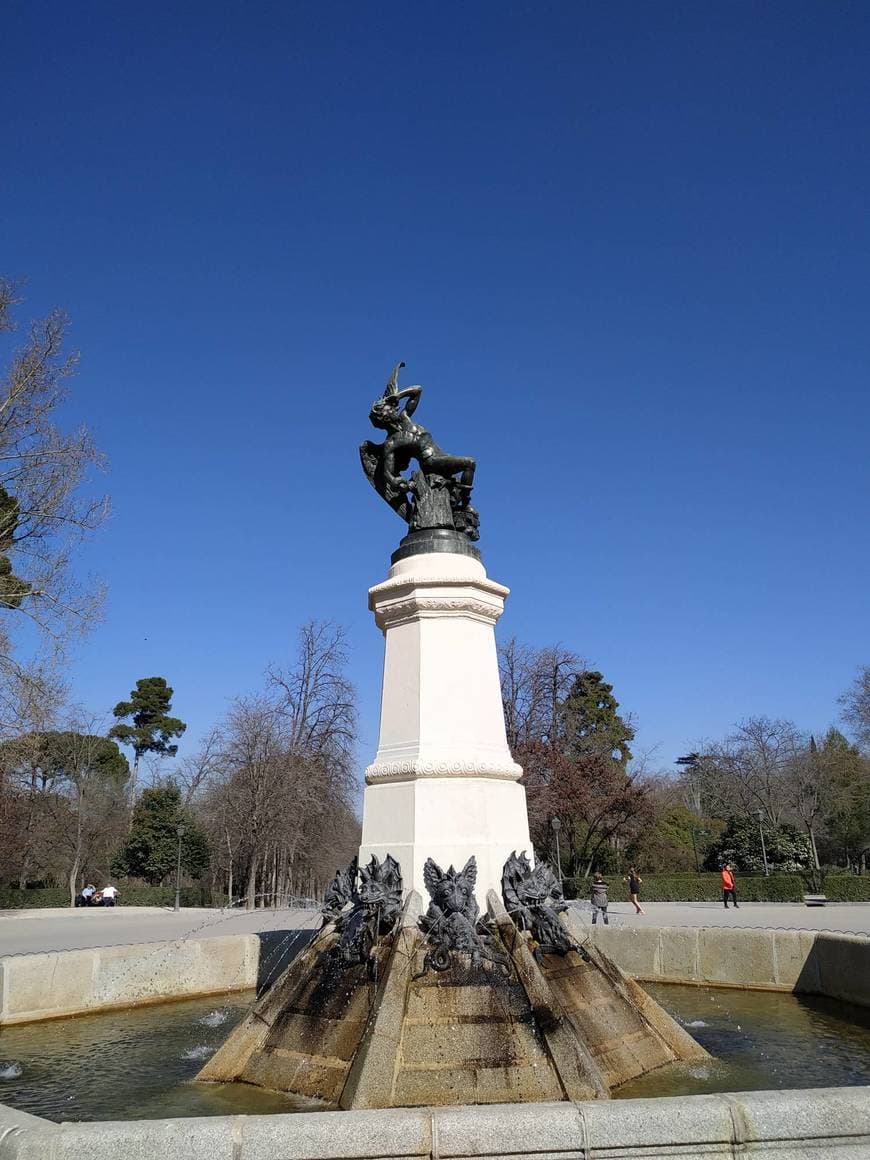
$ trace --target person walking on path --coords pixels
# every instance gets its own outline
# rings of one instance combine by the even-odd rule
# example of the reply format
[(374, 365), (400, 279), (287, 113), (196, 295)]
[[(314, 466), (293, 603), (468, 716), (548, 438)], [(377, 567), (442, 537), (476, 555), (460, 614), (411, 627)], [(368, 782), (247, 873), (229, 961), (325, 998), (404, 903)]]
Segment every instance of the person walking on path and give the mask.
[(608, 903), (607, 885), (603, 877), (600, 873), (595, 873), (591, 889), (592, 915), (592, 925), (596, 924), (599, 912), (601, 913), (605, 925), (609, 924), (607, 909)]
[(639, 894), (642, 881), (634, 866), (629, 867), (628, 876), (622, 880), (627, 882), (631, 901), (635, 907), (636, 914), (641, 915), (645, 914), (639, 903)]
[(729, 896), (733, 902), (734, 908), (739, 908), (736, 897), (736, 890), (734, 877), (732, 868), (730, 864), (726, 864), (721, 871), (721, 878), (724, 908), (727, 909)]

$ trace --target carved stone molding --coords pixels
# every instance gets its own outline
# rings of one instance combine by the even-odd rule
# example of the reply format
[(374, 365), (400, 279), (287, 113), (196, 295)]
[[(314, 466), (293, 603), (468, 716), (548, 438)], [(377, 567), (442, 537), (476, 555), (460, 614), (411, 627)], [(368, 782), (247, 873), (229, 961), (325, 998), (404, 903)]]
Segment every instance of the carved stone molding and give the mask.
[(404, 590), (422, 590), (428, 588), (454, 588), (458, 586), (473, 587), (479, 591), (504, 600), (511, 593), (509, 588), (486, 577), (459, 577), (455, 575), (433, 576), (427, 575), (417, 577), (402, 575), (387, 580), (369, 589), (370, 606)]
[(412, 619), (419, 615), (436, 614), (440, 613), (465, 615), (494, 625), (503, 612), (503, 602), (482, 600), (470, 594), (466, 596), (431, 596), (414, 593), (405, 598), (383, 602), (379, 601), (375, 609), (376, 624), (382, 628)]
[(367, 784), (432, 777), (468, 778), (481, 777), (515, 781), (522, 776), (522, 768), (507, 755), (504, 759), (434, 759), (418, 758), (398, 761), (376, 762), (366, 768), (365, 779)]

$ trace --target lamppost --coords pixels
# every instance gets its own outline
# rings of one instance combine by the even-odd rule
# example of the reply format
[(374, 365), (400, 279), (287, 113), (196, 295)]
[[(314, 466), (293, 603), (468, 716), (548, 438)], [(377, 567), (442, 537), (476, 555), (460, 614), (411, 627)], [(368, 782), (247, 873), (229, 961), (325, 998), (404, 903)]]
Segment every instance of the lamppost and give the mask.
[(765, 876), (769, 876), (769, 869), (766, 851), (762, 822), (764, 815), (764, 811), (760, 808), (756, 811), (759, 821), (759, 831), (760, 833)]
[(557, 872), (560, 886), (562, 885), (562, 876), (559, 843), (559, 832), (561, 828), (561, 822), (559, 818), (555, 816), (551, 820), (551, 827), (555, 835), (556, 853)]
[(180, 888), (181, 868), (182, 838), (186, 828), (180, 824), (176, 826), (177, 840), (177, 855), (176, 878), (175, 901), (174, 908), (175, 912), (180, 910)]

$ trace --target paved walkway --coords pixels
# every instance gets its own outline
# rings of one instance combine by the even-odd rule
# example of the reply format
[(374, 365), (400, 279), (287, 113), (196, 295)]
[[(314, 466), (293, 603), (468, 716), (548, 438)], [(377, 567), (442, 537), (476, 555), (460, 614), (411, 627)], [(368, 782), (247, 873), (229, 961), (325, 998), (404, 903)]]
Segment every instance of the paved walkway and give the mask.
[[(797, 903), (741, 903), (736, 911), (732, 906), (726, 910), (721, 902), (702, 902), (672, 903), (641, 902), (646, 915), (637, 915), (629, 902), (610, 903), (608, 916), (612, 925), (629, 926), (728, 926), (823, 930), (870, 934), (870, 903), (839, 903), (818, 907), (810, 907)], [(579, 903), (585, 921), (591, 921), (591, 909), (588, 903)]]
[(0, 956), (54, 950), (63, 950), (185, 938), (202, 938), (222, 935), (320, 927), (320, 914), (314, 910), (243, 910), (183, 909), (178, 912), (151, 907), (115, 907), (56, 911), (42, 910), (0, 912)]
[[(226, 911), (190, 908), (177, 912), (151, 907), (114, 909), (15, 911), (0, 912), (0, 955), (157, 941), (281, 930), (318, 928), (320, 915), (314, 910), (286, 910)], [(831, 930), (870, 934), (870, 904), (833, 904), (820, 908), (810, 908), (800, 904), (745, 903), (735, 910), (714, 902), (676, 903), (645, 903), (646, 916), (636, 916), (630, 903), (616, 902), (609, 907), (610, 923), (615, 926), (728, 926)], [(587, 903), (579, 904), (584, 921), (592, 919)]]

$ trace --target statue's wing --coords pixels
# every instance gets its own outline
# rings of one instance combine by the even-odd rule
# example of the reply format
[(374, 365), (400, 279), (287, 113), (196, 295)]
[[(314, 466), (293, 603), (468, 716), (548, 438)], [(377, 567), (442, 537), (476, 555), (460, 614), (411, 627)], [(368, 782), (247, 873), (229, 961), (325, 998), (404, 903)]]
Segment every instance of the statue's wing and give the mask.
[[(406, 523), (410, 520), (411, 513), (407, 498), (407, 494), (403, 491), (398, 491), (387, 483), (383, 470), (383, 445), (367, 440), (360, 445), (360, 458), (365, 475), (376, 491)], [(405, 469), (398, 465), (400, 470)]]
[(423, 873), (424, 883), (429, 894), (434, 898), (439, 884), (443, 881), (444, 875), (442, 870), (437, 865), (432, 858), (428, 858), (424, 864)]
[(370, 483), (378, 490), (375, 480), (381, 466), (382, 458), (382, 445), (366, 440), (360, 446), (360, 458), (364, 472)]
[(502, 883), (502, 895), (504, 904), (509, 913), (519, 908), (520, 902), (517, 889), (521, 876), (519, 860), (514, 850), (503, 866)]
[(402, 889), (402, 881), (400, 865), (392, 856), (388, 854), (385, 859), (382, 869), (382, 879), (389, 894), (395, 897), (396, 901), (401, 901)]
[(326, 916), (338, 914), (351, 899), (354, 893), (357, 871), (357, 860), (355, 857), (346, 869), (337, 871), (325, 895), (322, 913)]
[(473, 854), (469, 859), (461, 872), (461, 876), (468, 881), (471, 890), (473, 891), (475, 887), (477, 879), (477, 868), (476, 859)]

